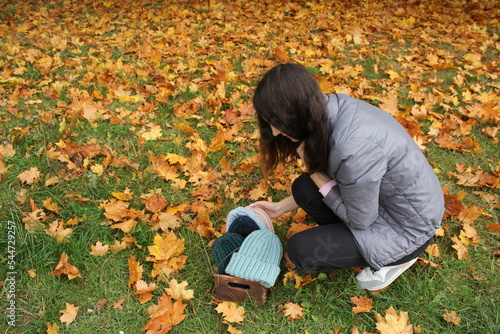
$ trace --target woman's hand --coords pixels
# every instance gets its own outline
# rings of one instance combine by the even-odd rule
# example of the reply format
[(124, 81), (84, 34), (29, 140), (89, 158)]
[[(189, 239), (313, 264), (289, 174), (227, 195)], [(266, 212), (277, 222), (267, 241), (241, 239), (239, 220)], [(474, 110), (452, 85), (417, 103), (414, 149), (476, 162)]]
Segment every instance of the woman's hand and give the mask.
[(265, 211), (266, 213), (271, 219), (276, 218), (288, 212), (299, 208), (292, 196), (290, 196), (278, 202), (264, 201), (259, 201), (250, 205), (259, 208)]

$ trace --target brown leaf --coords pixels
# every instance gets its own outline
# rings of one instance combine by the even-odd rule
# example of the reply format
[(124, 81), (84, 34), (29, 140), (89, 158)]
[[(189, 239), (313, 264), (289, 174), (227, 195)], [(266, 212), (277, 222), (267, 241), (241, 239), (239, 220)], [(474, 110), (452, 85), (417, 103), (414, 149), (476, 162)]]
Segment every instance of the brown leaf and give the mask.
[(107, 304), (108, 300), (106, 299), (100, 299), (97, 304), (96, 306), (96, 310), (99, 311)]
[(68, 256), (64, 253), (62, 253), (60, 259), (60, 260), (53, 273), (55, 275), (59, 277), (63, 274), (67, 275), (70, 280), (75, 278), (77, 277), (81, 277), (81, 275), (77, 267), (73, 265), (71, 265), (68, 261)]

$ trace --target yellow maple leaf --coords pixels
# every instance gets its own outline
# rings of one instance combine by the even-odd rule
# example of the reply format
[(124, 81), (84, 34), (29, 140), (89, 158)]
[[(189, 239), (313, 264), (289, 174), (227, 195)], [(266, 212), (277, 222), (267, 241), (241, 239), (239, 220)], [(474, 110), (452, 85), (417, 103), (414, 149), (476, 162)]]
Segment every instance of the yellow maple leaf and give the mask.
[(218, 313), (222, 313), (224, 320), (228, 322), (235, 323), (240, 323), (245, 319), (244, 315), (245, 311), (243, 307), (238, 305), (237, 303), (228, 301), (221, 302), (215, 309)]
[(164, 237), (158, 234), (154, 235), (153, 241), (154, 245), (148, 246), (149, 251), (152, 256), (153, 261), (165, 260), (169, 260), (173, 257), (181, 255), (185, 248), (184, 243), (184, 239), (179, 239), (172, 230), (171, 232), (166, 233)]
[(58, 334), (59, 332), (59, 327), (55, 322), (53, 325), (48, 322), (46, 322), (47, 327), (46, 332), (46, 334)]
[(129, 190), (131, 189), (126, 189), (125, 191), (121, 192), (111, 192), (112, 196), (119, 200), (126, 201), (133, 199), (133, 197), (134, 193)]
[(134, 229), (138, 222), (137, 221), (133, 219), (129, 219), (129, 220), (123, 222), (117, 223), (111, 225), (110, 228), (114, 228), (122, 230), (124, 233), (128, 233)]
[(184, 281), (180, 283), (178, 283), (176, 279), (172, 279), (169, 283), (169, 287), (164, 289), (168, 295), (169, 294), (172, 297), (176, 299), (189, 300), (194, 298), (194, 290), (188, 290), (187, 288), (188, 282)]
[(161, 126), (157, 125), (152, 125), (149, 130), (145, 132), (141, 133), (141, 137), (145, 139), (147, 141), (152, 140), (156, 140), (162, 137), (162, 131)]
[(439, 248), (437, 244), (431, 244), (431, 246), (430, 244), (426, 250), (427, 253), (434, 257), (440, 258), (440, 253)]
[(392, 306), (386, 310), (386, 316), (382, 317), (380, 314), (375, 312), (376, 326), (377, 332), (380, 334), (392, 334), (396, 333), (401, 334), (413, 334), (413, 326), (408, 321), (408, 312), (402, 312), (398, 315), (396, 310)]
[(65, 303), (66, 305), (66, 309), (62, 310), (60, 310), (60, 313), (62, 313), (61, 317), (59, 318), (61, 322), (65, 323), (69, 325), (74, 321), (78, 313), (79, 307), (72, 305), (74, 304)]

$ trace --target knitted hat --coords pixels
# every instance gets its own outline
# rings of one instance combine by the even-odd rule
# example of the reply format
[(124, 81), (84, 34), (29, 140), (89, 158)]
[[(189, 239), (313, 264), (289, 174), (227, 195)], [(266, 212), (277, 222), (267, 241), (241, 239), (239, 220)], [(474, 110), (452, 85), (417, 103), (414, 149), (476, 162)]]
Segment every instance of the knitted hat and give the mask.
[(273, 232), (274, 232), (274, 228), (271, 220), (267, 214), (263, 209), (257, 207), (251, 206), (246, 207), (248, 208), (256, 213), (260, 218), (263, 222), (267, 229)]
[(238, 207), (229, 212), (229, 213), (227, 217), (226, 224), (226, 230), (229, 231), (231, 225), (235, 220), (237, 218), (240, 216), (247, 216), (249, 217), (258, 225), (259, 229), (268, 229), (273, 232), (274, 232), (274, 228), (272, 227), (272, 223), (270, 226), (266, 226), (266, 225), (262, 219), (252, 210), (248, 207)]
[(238, 233), (240, 235), (244, 237), (246, 237), (252, 232), (260, 229), (256, 222), (251, 218), (247, 216), (238, 216), (231, 224), (228, 229), (228, 232)]
[(243, 242), (239, 250), (232, 256), (226, 269), (228, 274), (251, 281), (256, 281), (264, 286), (269, 288), (273, 286), (280, 272), (279, 266), (283, 252), (280, 239), (272, 232), (267, 230), (258, 230), (251, 233)]
[(218, 268), (218, 274), (226, 274), (226, 268), (232, 256), (240, 247), (244, 239), (242, 236), (236, 233), (228, 233), (230, 232), (223, 234), (220, 238), (216, 239), (213, 245), (212, 252), (214, 260)]

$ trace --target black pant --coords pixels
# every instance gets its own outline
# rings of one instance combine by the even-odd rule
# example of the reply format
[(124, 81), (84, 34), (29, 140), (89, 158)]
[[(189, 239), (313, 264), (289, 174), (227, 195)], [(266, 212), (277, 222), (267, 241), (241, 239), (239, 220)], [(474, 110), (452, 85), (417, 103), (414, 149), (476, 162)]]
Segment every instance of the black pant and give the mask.
[[(319, 226), (294, 234), (288, 241), (287, 248), (289, 257), (299, 270), (310, 271), (335, 270), (356, 267), (367, 267), (368, 265), (357, 247), (352, 234), (346, 226), (323, 201), (323, 197), (314, 183), (307, 175), (302, 175), (292, 184), (292, 193), (296, 202)], [(395, 265), (407, 262), (419, 256), (428, 247), (430, 241), (411, 254), (389, 265)]]

